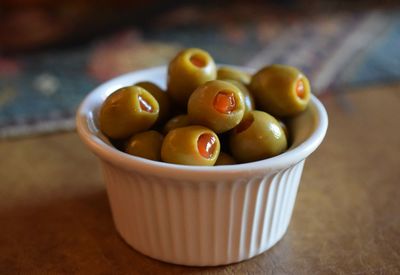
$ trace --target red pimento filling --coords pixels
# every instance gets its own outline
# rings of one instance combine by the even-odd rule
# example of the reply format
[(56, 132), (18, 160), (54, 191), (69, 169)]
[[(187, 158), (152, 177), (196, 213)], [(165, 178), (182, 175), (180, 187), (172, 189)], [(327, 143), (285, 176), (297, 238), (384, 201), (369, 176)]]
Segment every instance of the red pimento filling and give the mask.
[(234, 111), (236, 107), (236, 102), (234, 94), (231, 92), (221, 91), (223, 92), (217, 92), (219, 93), (215, 96), (213, 105), (216, 110), (221, 113), (228, 114), (232, 113), (232, 111)]
[(208, 133), (204, 133), (206, 134), (203, 134), (199, 137), (197, 142), (198, 150), (201, 156), (202, 156), (205, 158), (210, 159), (213, 155), (217, 144), (216, 141), (216, 137), (213, 135)]
[(197, 54), (190, 56), (190, 62), (195, 66), (200, 68), (205, 67), (207, 63), (205, 59), (200, 55), (195, 55)]
[(299, 98), (303, 99), (305, 95), (305, 89), (304, 84), (302, 80), (298, 80), (296, 84), (296, 94)]
[(153, 110), (153, 106), (142, 97), (143, 96), (138, 95), (139, 105), (140, 103), (140, 108), (144, 111), (148, 112), (152, 112)]

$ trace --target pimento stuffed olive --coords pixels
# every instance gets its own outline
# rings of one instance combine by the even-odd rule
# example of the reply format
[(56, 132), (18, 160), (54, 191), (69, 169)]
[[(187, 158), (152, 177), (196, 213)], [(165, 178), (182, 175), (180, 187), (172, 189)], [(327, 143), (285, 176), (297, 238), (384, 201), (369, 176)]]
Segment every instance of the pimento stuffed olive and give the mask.
[(99, 117), (100, 128), (103, 133), (110, 138), (117, 139), (122, 139), (127, 138), (136, 133), (147, 130), (156, 122), (159, 114), (159, 105), (157, 101), (149, 92), (142, 88), (137, 86), (130, 86), (128, 87), (120, 88), (109, 96), (107, 98), (101, 107)]
[(255, 98), (257, 107), (261, 110), (275, 116), (283, 117), (296, 115), (305, 110), (310, 100), (311, 92), (309, 81), (301, 71), (293, 67), (284, 65), (270, 65), (257, 72), (252, 78), (250, 85), (250, 90)]
[(220, 143), (217, 134), (206, 127), (198, 126), (189, 126), (187, 127), (177, 128), (169, 132), (164, 139), (161, 152), (161, 159), (165, 162), (178, 164), (191, 165), (210, 166), (214, 165), (218, 157), (220, 150)]
[(184, 107), (186, 107), (189, 97), (196, 88), (205, 82), (216, 79), (216, 66), (213, 59), (206, 51), (195, 48), (190, 48), (180, 52), (170, 63), (168, 67), (167, 84), (167, 92), (174, 102)]
[(193, 124), (197, 124), (205, 126), (211, 129), (217, 133), (225, 132), (233, 128), (240, 123), (243, 117), (245, 109), (244, 99), (242, 94), (236, 86), (226, 81), (214, 80), (215, 81), (210, 81), (198, 87), (193, 93), (189, 99), (188, 106), (188, 114), (190, 119)]

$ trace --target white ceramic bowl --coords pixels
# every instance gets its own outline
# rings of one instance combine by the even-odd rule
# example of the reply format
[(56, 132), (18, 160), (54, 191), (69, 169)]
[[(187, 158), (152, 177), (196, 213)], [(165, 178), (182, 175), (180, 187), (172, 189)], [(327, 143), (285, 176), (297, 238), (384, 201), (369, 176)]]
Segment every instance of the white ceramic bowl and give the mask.
[(327, 114), (322, 104), (313, 95), (309, 109), (291, 121), (289, 128), (294, 137), (292, 145), (287, 152), (273, 158), (245, 164), (211, 167), (187, 166), (156, 162), (126, 154), (112, 147), (100, 133), (97, 126), (97, 117), (99, 108), (108, 95), (120, 87), (131, 85), (139, 81), (149, 80), (165, 88), (166, 78), (166, 66), (126, 74), (113, 79), (98, 87), (85, 98), (78, 111), (76, 119), (78, 132), (82, 140), (100, 158), (115, 225), (122, 238), (135, 249), (146, 255), (164, 261), (177, 264), (201, 266), (223, 265), (248, 259), (265, 251), (278, 242), (284, 235), (288, 227), (293, 209), (305, 159), (319, 146), (325, 135), (328, 123)]

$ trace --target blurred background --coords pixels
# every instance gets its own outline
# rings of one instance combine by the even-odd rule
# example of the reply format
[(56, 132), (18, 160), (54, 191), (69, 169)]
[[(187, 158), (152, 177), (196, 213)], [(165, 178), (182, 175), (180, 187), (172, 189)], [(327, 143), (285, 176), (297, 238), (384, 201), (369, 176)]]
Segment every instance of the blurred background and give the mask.
[(279, 63), (297, 66), (308, 75), (313, 85), (313, 92), (319, 96), (335, 93), (339, 94), (347, 88), (400, 82), (400, 5), (398, 1), (318, 1), (314, 0), (256, 1), (172, 1), (150, 0), (145, 1), (125, 0), (1, 0), (0, 5), (0, 138), (18, 137), (73, 129), (76, 108), (87, 93), (98, 84), (117, 75), (134, 70), (166, 64), (181, 49), (187, 47), (198, 47), (209, 51), (217, 62), (259, 68), (265, 64)]

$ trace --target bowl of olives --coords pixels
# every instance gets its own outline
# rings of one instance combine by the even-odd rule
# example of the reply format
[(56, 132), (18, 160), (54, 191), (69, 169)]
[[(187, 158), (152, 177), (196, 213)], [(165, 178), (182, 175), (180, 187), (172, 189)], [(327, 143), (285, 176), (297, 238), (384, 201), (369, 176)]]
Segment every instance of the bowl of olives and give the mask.
[(193, 266), (213, 266), (238, 262), (255, 256), (268, 250), (284, 236), (290, 221), (305, 160), (322, 142), (328, 126), (327, 112), (319, 100), (311, 94), (310, 83), (304, 74), (296, 68), (284, 65), (268, 65), (259, 70), (234, 66), (217, 65), (209, 54), (203, 50), (191, 48), (182, 51), (166, 66), (146, 69), (119, 76), (101, 85), (88, 94), (81, 104), (76, 115), (77, 130), (81, 139), (100, 160), (116, 229), (125, 241), (136, 250), (150, 257), (172, 263)]

